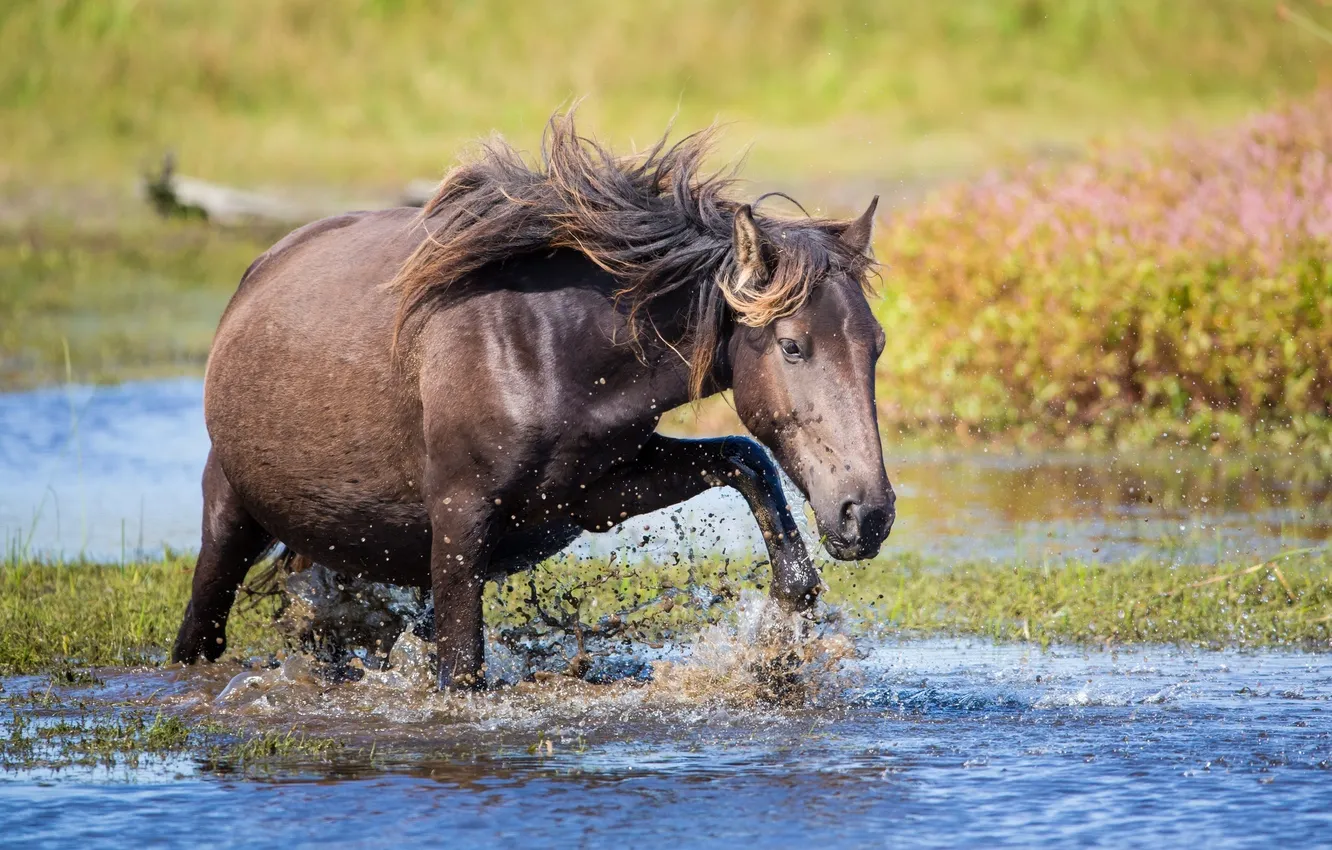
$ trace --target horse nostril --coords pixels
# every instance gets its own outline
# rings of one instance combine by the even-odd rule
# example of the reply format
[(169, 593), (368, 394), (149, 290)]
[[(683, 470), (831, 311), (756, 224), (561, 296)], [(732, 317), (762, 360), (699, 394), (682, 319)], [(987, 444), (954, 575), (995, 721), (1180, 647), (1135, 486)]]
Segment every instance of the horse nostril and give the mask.
[(890, 507), (886, 508), (882, 506), (858, 504), (855, 508), (856, 524), (858, 535), (865, 540), (871, 540), (877, 543), (885, 537), (895, 517), (895, 511)]
[(840, 531), (844, 541), (853, 545), (860, 537), (860, 514), (861, 504), (855, 500), (849, 499), (843, 503), (840, 513)]

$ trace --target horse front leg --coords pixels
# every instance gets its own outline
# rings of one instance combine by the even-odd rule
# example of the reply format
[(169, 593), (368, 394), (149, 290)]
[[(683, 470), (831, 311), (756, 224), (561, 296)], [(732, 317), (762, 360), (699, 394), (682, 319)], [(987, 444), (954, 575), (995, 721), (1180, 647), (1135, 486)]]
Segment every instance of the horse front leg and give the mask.
[(430, 568), (438, 667), (439, 690), (462, 689), (481, 689), (484, 685), (484, 626), (482, 600), (491, 544), (489, 531), (490, 517), (480, 496), (468, 498), (440, 494), (431, 499), (429, 505), (432, 538)]
[(763, 535), (773, 571), (771, 594), (785, 608), (803, 610), (813, 606), (822, 587), (821, 579), (810, 558), (781, 487), (779, 471), (766, 452), (752, 439), (737, 437), (701, 439), (675, 439), (654, 433), (634, 460), (601, 480), (574, 512), (585, 529), (604, 531), (630, 518), (685, 501), (711, 487), (730, 486), (745, 498)]

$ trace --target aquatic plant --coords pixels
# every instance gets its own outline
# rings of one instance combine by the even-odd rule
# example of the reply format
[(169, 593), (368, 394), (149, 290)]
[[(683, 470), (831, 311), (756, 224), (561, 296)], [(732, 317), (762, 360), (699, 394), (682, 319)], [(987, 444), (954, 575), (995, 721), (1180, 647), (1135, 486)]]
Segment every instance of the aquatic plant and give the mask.
[(1137, 442), (1161, 436), (1225, 440), (1272, 432), (1284, 445), (1327, 434), (1332, 405), (1332, 205), (1332, 90), (1306, 100), (1295, 101), (1220, 132), (1182, 132), (1161, 145), (1101, 147), (1076, 164), (1037, 163), (943, 191), (893, 221), (878, 246), (886, 271), (885, 299), (879, 310), (890, 341), (881, 365), (883, 419), (902, 428), (946, 428), (977, 435), (1012, 429), (1084, 442), (1114, 440)]
[(326, 759), (345, 749), (341, 741), (296, 729), (254, 731), (226, 726), (215, 721), (189, 722), (181, 716), (93, 699), (90, 706), (86, 693), (67, 698), (53, 697), (49, 690), (43, 693), (31, 692), (7, 698), (8, 714), (0, 717), (0, 771), (41, 769), (60, 770), (73, 767), (136, 768), (174, 757), (195, 757), (206, 769), (227, 771), (244, 770), (279, 762), (301, 762)]

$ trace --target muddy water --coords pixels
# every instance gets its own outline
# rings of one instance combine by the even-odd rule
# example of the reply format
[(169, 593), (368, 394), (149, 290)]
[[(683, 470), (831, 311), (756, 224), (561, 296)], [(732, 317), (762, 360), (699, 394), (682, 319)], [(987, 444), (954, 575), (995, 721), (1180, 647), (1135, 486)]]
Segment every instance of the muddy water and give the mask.
[[(1332, 656), (1274, 651), (1242, 653), (1155, 647), (1115, 653), (945, 640), (899, 641), (874, 635), (871, 623), (852, 634), (822, 633), (785, 702), (774, 704), (755, 670), (757, 632), (743, 607), (736, 626), (661, 647), (625, 646), (622, 680), (596, 685), (559, 679), (508, 685), (473, 696), (439, 696), (407, 655), (394, 669), (331, 686), (296, 657), (277, 669), (103, 670), (104, 686), (57, 690), (63, 712), (109, 715), (131, 706), (258, 731), (298, 727), (346, 745), (330, 758), (291, 758), (251, 766), (210, 762), (193, 753), (118, 765), (0, 772), (0, 842), (23, 846), (123, 846), (128, 836), (150, 845), (379, 846), (403, 842), (492, 845), (770, 846), (1148, 845), (1269, 846), (1278, 841), (1323, 846), (1332, 834)], [(889, 460), (901, 517), (888, 548), (952, 558), (1124, 558), (1147, 554), (1193, 561), (1265, 553), (1326, 539), (1332, 526), (1326, 483), (1276, 459), (1217, 459), (1201, 449), (1183, 447), (1148, 457), (894, 455)], [(199, 506), (197, 478), (206, 446), (196, 381), (0, 395), (0, 524), (12, 546), (38, 552), (116, 557), (196, 544)], [(739, 502), (719, 493), (649, 519), (659, 547), (704, 552), (757, 546)], [(624, 542), (607, 534), (579, 541), (584, 552), (605, 552)], [(46, 689), (45, 679), (9, 679), (4, 694)]]
[[(1332, 533), (1332, 495), (1327, 478), (1284, 458), (1223, 458), (1193, 446), (1142, 456), (1094, 457), (1052, 454), (893, 454), (889, 445), (888, 469), (899, 495), (899, 519), (884, 553), (915, 551), (948, 558), (1076, 557), (1113, 562), (1148, 552), (1196, 562), (1268, 553), (1327, 539)], [(208, 444), (202, 420), (202, 386), (195, 379), (0, 394), (0, 537), (12, 547), (34, 552), (111, 558), (160, 553), (163, 544), (178, 550), (197, 548), (201, 507), (199, 479)], [(758, 534), (738, 494), (714, 490), (677, 509), (653, 514), (624, 534), (587, 535), (577, 543), (581, 551), (603, 555), (642, 540), (644, 524), (655, 543), (644, 552), (649, 558), (685, 547), (698, 552), (760, 550)]]

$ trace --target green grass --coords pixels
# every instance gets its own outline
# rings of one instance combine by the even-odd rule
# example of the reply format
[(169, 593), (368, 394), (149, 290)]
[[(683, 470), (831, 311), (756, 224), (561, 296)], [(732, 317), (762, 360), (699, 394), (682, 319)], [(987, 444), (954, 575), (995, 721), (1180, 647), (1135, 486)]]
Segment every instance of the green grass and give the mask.
[[(738, 123), (735, 145), (754, 140), (757, 171), (801, 177), (889, 175), (965, 167), (1012, 153), (1186, 119), (1222, 121), (1282, 94), (1309, 91), (1332, 67), (1332, 54), (1316, 33), (1279, 18), (1272, 0), (961, 0), (930, 4), (899, 0), (774, 0), (540, 4), (514, 0), (436, 4), (406, 0), (244, 0), (222, 4), (193, 0), (13, 0), (0, 13), (0, 183), (119, 183), (166, 147), (175, 147), (187, 172), (238, 183), (348, 183), (384, 185), (442, 171), (461, 145), (495, 128), (529, 144), (554, 106), (587, 94), (588, 125), (618, 144), (652, 138), (678, 110), (680, 126), (694, 127), (717, 118)], [(1292, 4), (1316, 22), (1328, 23), (1328, 10), (1308, 2)]]
[[(1104, 565), (1086, 563), (938, 564), (904, 556), (859, 566), (830, 565), (824, 573), (831, 590), (826, 599), (872, 630), (884, 629), (910, 635), (980, 635), (1005, 640), (1083, 644), (1184, 643), (1212, 646), (1329, 648), (1332, 644), (1332, 555), (1300, 552), (1263, 565), (1177, 566), (1150, 560)], [(87, 667), (163, 663), (188, 596), (191, 559), (175, 557), (144, 564), (41, 563), (12, 559), (0, 568), (0, 674), (52, 672), (69, 680)], [(584, 562), (556, 561), (537, 571), (537, 591), (544, 611), (564, 627), (604, 628), (613, 616), (627, 623), (618, 634), (649, 639), (688, 633), (701, 622), (724, 615), (741, 589), (763, 585), (766, 571), (751, 564), (705, 562), (694, 568), (672, 566), (625, 571)], [(233, 617), (229, 629), (230, 655), (242, 657), (272, 652), (282, 645), (268, 610), (250, 608)], [(519, 577), (501, 599), (492, 595), (487, 615), (493, 628), (517, 627), (531, 620), (524, 578)], [(681, 590), (707, 586), (719, 596), (716, 604), (701, 612)]]
[(160, 222), (141, 215), (115, 226), (46, 221), (0, 231), (0, 390), (31, 387), (66, 380), (90, 382), (201, 373), (217, 321), (245, 268), (278, 237), (278, 233), (216, 230), (190, 222)]
[[(187, 602), (194, 558), (173, 556), (152, 563), (127, 565), (72, 562), (53, 564), (10, 558), (0, 568), (0, 673), (10, 674), (103, 666), (162, 664), (165, 660)], [(280, 647), (280, 639), (270, 623), (271, 608), (241, 605), (228, 630), (230, 645), (239, 655), (261, 654)]]
[(1178, 643), (1211, 647), (1277, 647), (1332, 648), (1332, 560), (1325, 552), (1310, 557), (1301, 553), (1269, 562), (1200, 566), (1174, 566), (1150, 560), (1106, 565), (1077, 562), (1050, 564), (963, 564), (947, 568), (904, 560), (882, 571), (872, 566), (862, 574), (839, 570), (829, 575), (833, 599), (847, 599), (850, 611), (903, 633), (923, 635), (944, 634), (989, 636), (996, 640), (1070, 644), (1115, 645), (1146, 643)]
[(134, 769), (175, 757), (189, 759), (207, 769), (230, 772), (279, 763), (322, 761), (342, 753), (345, 744), (335, 739), (308, 734), (295, 728), (257, 732), (225, 726), (214, 721), (190, 722), (178, 716), (115, 705), (102, 701), (71, 700), (36, 691), (8, 698), (8, 717), (0, 716), (0, 770), (65, 770), (73, 767)]

